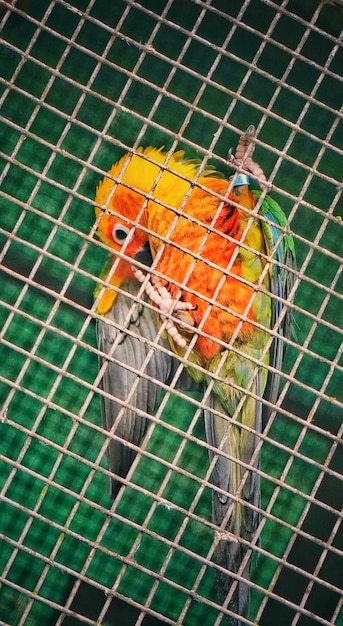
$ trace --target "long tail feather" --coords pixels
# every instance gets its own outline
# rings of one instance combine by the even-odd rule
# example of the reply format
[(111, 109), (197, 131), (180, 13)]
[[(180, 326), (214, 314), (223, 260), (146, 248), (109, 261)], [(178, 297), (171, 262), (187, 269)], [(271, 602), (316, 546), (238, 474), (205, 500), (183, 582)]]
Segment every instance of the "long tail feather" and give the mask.
[(248, 544), (252, 539), (258, 525), (258, 513), (244, 503), (259, 507), (260, 495), (259, 476), (254, 470), (259, 464), (258, 456), (252, 461), (262, 423), (261, 403), (246, 397), (242, 411), (242, 422), (251, 427), (254, 432), (249, 432), (234, 423), (229, 417), (226, 419), (215, 413), (219, 411), (223, 415), (223, 406), (218, 398), (212, 393), (209, 402), (209, 408), (205, 410), (205, 428), (208, 442), (229, 457), (238, 459), (247, 464), (252, 464), (252, 471), (246, 469), (218, 452), (218, 456), (210, 451), (210, 460), (217, 456), (212, 475), (213, 485), (226, 493), (213, 489), (212, 512), (213, 521), (219, 528), (219, 540), (215, 554), (216, 563), (226, 569), (225, 573), (218, 571), (217, 578), (220, 601), (224, 602), (229, 594), (229, 609), (236, 614), (238, 618), (229, 618), (228, 623), (232, 626), (240, 626), (239, 616), (246, 617), (249, 609), (251, 557)]

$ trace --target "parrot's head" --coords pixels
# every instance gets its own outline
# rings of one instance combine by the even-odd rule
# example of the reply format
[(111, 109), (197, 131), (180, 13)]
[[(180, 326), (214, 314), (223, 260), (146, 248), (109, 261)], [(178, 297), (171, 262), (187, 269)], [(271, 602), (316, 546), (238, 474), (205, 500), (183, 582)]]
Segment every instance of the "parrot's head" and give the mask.
[[(157, 204), (147, 197), (152, 196), (162, 202), (176, 206), (179, 198), (179, 205), (192, 184), (183, 178), (193, 179), (201, 162), (193, 160), (185, 160), (183, 151), (176, 152), (169, 157), (161, 148), (148, 147), (144, 149), (139, 147), (136, 154), (128, 153), (112, 166), (108, 173), (97, 187), (95, 201), (95, 213), (98, 220), (97, 235), (101, 241), (111, 248), (114, 253), (123, 253), (126, 258), (121, 257), (115, 269), (116, 283), (118, 287), (126, 278), (133, 277), (131, 267), (132, 261), (136, 260), (146, 265), (151, 265), (152, 261), (147, 233), (144, 229), (147, 225), (147, 207), (149, 203)], [(160, 168), (165, 162), (168, 169)], [(163, 207), (158, 203), (158, 208), (163, 212)]]
[[(158, 149), (152, 147), (140, 148), (134, 153), (128, 153), (115, 163), (97, 187), (95, 201), (95, 213), (98, 221), (97, 232), (99, 239), (113, 250), (114, 255), (120, 253), (113, 271), (107, 272), (111, 284), (118, 287), (128, 278), (133, 278), (132, 265), (135, 260), (150, 267), (152, 259), (147, 228), (148, 222), (147, 215), (152, 209), (165, 216), (163, 204), (177, 208), (181, 207), (184, 199), (189, 190), (201, 164), (198, 160), (185, 160), (183, 151), (178, 151), (172, 154), (163, 151), (163, 147)], [(98, 307), (99, 312), (105, 312), (111, 307), (116, 296), (116, 291), (107, 289)], [(213, 170), (207, 166), (204, 170), (204, 175), (209, 175)]]

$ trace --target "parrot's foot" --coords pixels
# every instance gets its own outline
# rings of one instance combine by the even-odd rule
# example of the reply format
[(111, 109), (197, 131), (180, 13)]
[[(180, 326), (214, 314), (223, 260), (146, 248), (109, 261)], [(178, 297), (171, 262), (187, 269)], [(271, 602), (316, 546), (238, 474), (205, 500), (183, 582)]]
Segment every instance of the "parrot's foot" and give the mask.
[(241, 136), (237, 146), (235, 155), (233, 155), (233, 151), (231, 147), (228, 154), (228, 159), (231, 165), (239, 168), (245, 172), (250, 173), (258, 180), (261, 188), (270, 187), (270, 183), (268, 183), (267, 179), (262, 169), (259, 164), (253, 161), (252, 157), (255, 148), (254, 139), (256, 135), (256, 130), (254, 126), (250, 125), (245, 133)]
[(140, 270), (132, 265), (132, 270), (135, 277), (141, 284), (145, 283), (145, 291), (153, 303), (158, 307), (161, 318), (165, 323), (165, 329), (171, 337), (176, 345), (182, 348), (187, 347), (187, 340), (181, 335), (174, 322), (169, 316), (171, 315), (178, 320), (180, 326), (184, 325), (191, 326), (194, 322), (192, 318), (186, 311), (194, 310), (194, 306), (190, 303), (173, 299), (167, 289), (162, 285), (157, 277), (152, 277), (151, 280)]

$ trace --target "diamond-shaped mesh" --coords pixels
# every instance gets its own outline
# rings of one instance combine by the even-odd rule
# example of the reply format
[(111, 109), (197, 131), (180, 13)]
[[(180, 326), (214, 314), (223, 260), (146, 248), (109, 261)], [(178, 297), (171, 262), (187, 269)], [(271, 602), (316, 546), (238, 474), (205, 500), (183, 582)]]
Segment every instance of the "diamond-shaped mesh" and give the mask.
[(1, 54), (1, 190), (1, 288), (0, 407), (1, 413), (0, 622), (11, 626), (57, 624), (171, 624), (219, 626), (231, 611), (217, 600), (208, 452), (199, 391), (187, 394), (163, 388), (133, 473), (115, 505), (110, 498), (106, 450), (108, 443), (101, 416), (93, 292), (107, 256), (107, 248), (95, 238), (94, 198), (96, 186), (115, 160), (140, 145), (182, 149), (192, 158), (208, 159), (227, 176), (233, 173), (227, 162), (228, 150), (251, 123), (257, 128), (255, 156), (272, 184), (272, 194), (286, 212), (298, 254), (297, 290), (294, 303), (295, 335), (290, 339), (283, 367), (282, 388), (273, 420), (267, 420), (262, 438), (260, 543), (252, 546), (257, 558), (252, 572), (250, 613), (242, 623), (280, 626), (343, 625), (342, 592), (342, 407), (342, 213), (341, 194), (342, 150), (342, 3), (313, 0), (49, 0), (0, 0)]

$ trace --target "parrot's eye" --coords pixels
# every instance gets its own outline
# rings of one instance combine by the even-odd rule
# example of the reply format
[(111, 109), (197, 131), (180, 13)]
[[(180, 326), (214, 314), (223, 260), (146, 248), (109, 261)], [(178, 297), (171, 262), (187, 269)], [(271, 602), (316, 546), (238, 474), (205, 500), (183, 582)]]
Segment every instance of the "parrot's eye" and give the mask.
[(122, 224), (117, 224), (113, 227), (112, 232), (112, 237), (114, 241), (115, 242), (122, 245), (130, 233), (131, 229), (127, 227)]

